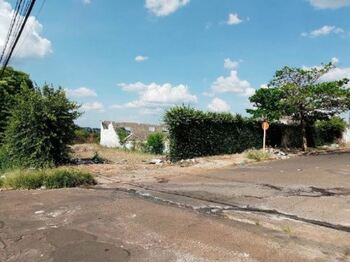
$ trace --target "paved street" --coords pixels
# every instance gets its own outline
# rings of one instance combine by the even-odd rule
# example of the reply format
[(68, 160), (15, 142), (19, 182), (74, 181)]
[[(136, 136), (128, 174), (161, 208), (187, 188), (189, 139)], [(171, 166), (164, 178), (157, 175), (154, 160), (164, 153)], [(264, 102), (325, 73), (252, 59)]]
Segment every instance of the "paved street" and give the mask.
[(0, 191), (0, 260), (14, 261), (19, 260), (33, 261), (52, 260), (61, 261), (76, 260), (133, 261), (217, 260), (268, 261), (350, 260), (350, 153), (333, 154), (292, 158), (287, 160), (266, 162), (205, 171), (197, 174), (183, 172), (174, 174), (170, 173), (158, 174), (156, 182), (150, 180), (130, 182), (121, 182), (117, 180), (88, 189), (37, 190), (33, 191)]

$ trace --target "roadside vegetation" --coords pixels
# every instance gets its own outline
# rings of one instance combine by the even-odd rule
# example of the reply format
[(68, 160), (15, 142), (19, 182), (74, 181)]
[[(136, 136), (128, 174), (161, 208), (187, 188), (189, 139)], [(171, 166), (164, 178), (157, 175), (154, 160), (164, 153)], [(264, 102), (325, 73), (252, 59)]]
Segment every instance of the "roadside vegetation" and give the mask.
[(95, 180), (91, 174), (74, 169), (70, 168), (55, 168), (51, 169), (41, 169), (37, 170), (31, 169), (17, 169), (8, 171), (1, 174), (0, 179), (0, 187), (8, 189), (31, 189), (44, 188), (48, 189), (61, 188), (75, 187), (83, 185), (91, 185), (95, 184)]
[(270, 153), (262, 150), (252, 149), (251, 150), (247, 150), (244, 154), (246, 158), (257, 161), (262, 161), (271, 159), (272, 157)]

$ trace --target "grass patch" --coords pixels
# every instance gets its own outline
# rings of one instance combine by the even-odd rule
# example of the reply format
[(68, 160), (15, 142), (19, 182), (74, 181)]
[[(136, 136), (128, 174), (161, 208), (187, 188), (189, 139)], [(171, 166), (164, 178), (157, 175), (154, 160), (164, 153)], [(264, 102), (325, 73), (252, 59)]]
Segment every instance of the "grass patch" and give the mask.
[(256, 161), (260, 161), (267, 160), (271, 158), (271, 154), (262, 150), (259, 150), (253, 149), (245, 152), (245, 157), (249, 159), (255, 160)]
[(78, 170), (67, 168), (56, 168), (54, 169), (32, 170), (15, 170), (6, 172), (1, 176), (0, 183), (0, 187), (4, 188), (15, 189), (35, 189), (43, 187), (50, 189), (57, 188), (61, 188), (76, 187), (82, 185), (91, 185), (96, 183), (93, 177), (90, 173), (83, 172)]

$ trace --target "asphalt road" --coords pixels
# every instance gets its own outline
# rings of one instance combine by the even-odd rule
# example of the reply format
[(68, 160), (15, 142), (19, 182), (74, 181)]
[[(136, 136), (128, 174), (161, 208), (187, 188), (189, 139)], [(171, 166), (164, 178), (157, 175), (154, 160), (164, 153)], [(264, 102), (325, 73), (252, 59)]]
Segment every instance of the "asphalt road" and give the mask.
[(237, 261), (293, 261), (350, 260), (350, 153), (339, 154), (301, 157), (284, 160), (208, 171), (200, 174), (176, 176), (169, 174), (157, 183), (141, 182), (124, 184), (118, 183), (98, 186), (93, 189), (75, 189), (16, 191), (0, 191), (0, 261), (180, 261), (214, 260)]

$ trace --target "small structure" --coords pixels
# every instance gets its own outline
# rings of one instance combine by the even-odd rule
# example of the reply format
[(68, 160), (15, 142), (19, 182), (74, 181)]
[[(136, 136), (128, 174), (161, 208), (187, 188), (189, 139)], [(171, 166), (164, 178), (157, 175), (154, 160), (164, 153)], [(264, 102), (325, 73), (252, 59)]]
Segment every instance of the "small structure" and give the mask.
[[(125, 122), (121, 122), (103, 121), (101, 124), (100, 141), (100, 145), (112, 148), (121, 147), (125, 147), (129, 149), (133, 147), (135, 143), (141, 142), (145, 142), (150, 134), (156, 132), (167, 132), (167, 128), (163, 125), (147, 124), (141, 123)], [(119, 139), (120, 130), (127, 134), (123, 142)]]

